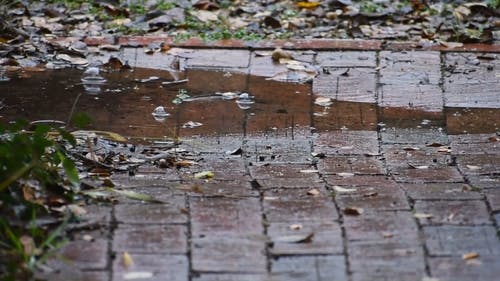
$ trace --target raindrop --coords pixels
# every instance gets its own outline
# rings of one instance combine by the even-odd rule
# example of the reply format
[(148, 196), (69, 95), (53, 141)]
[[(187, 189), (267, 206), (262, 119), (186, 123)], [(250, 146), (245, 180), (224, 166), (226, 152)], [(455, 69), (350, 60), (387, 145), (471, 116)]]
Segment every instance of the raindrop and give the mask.
[(236, 101), (236, 102), (239, 108), (244, 110), (249, 109), (251, 108), (252, 104), (256, 103), (255, 102), (254, 97), (250, 95), (247, 93), (241, 93)]
[(91, 65), (84, 71), (84, 75), (81, 80), (83, 83), (85, 89), (88, 93), (95, 94), (101, 92), (101, 88), (100, 86), (106, 82), (106, 78), (105, 80), (101, 75), (100, 77), (100, 70), (98, 65)]
[(10, 79), (6, 74), (6, 69), (2, 67), (0, 69), (0, 82), (5, 82), (10, 81)]
[(152, 113), (153, 116), (155, 120), (161, 122), (165, 120), (170, 114), (166, 111), (165, 107), (161, 106), (157, 106)]

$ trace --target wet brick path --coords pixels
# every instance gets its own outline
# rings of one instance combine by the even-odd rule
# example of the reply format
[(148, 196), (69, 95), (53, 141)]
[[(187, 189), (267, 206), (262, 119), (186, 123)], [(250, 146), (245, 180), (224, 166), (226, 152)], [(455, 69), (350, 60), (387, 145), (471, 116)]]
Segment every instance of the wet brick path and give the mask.
[[(500, 60), (496, 54), (373, 51), (327, 52), (296, 52), (296, 58), (319, 65), (322, 71), (312, 84), (314, 93), (341, 101), (376, 103), (381, 106), (374, 117), (360, 107), (336, 114), (336, 120), (328, 120), (336, 130), (278, 130), (257, 134), (195, 138), (184, 141), (181, 147), (196, 154), (200, 165), (178, 170), (142, 166), (134, 176), (116, 174), (111, 178), (116, 184), (163, 199), (169, 204), (152, 204), (123, 200), (114, 205), (92, 205), (83, 219), (100, 227), (79, 232), (62, 251), (63, 259), (51, 263), (62, 270), (51, 280), (90, 280), (255, 281), (372, 280), (445, 281), (497, 280), (500, 273), (500, 144), (492, 139), (496, 134), (464, 134), (464, 129), (474, 132), (473, 120), (457, 123), (452, 115), (446, 117), (446, 130), (378, 124), (382, 113), (387, 122), (402, 122), (399, 107), (410, 107), (426, 118), (443, 117), (445, 107), (500, 108)], [(247, 50), (192, 50), (183, 62), (185, 69), (204, 67), (270, 77), (283, 70), (283, 66), (271, 63), (269, 57), (259, 57)], [(146, 57), (136, 61), (150, 67), (159, 67), (172, 58), (165, 56), (163, 62)], [(194, 172), (213, 170), (215, 178), (207, 181), (194, 179)], [(122, 261), (125, 251), (131, 255), (135, 264), (127, 268)], [(242, 148), (242, 155), (231, 156), (225, 152)], [(499, 123), (499, 116), (495, 115), (482, 122)], [(350, 129), (361, 123), (366, 124), (364, 131)], [(315, 124), (322, 116), (311, 116), (311, 125)]]

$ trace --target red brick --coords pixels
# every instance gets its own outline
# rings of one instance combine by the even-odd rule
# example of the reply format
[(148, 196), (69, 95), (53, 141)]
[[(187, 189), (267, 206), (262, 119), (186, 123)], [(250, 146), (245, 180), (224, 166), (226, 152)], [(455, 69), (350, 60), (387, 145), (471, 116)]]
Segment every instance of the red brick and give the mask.
[(263, 233), (262, 218), (260, 211), (260, 201), (256, 198), (246, 198), (242, 199), (228, 198), (197, 198), (190, 198), (191, 224), (192, 233), (193, 237), (216, 237), (222, 234), (232, 233), (232, 235), (259, 235)]
[(329, 74), (321, 73), (313, 80), (313, 93), (317, 95), (328, 97), (340, 101), (345, 101), (369, 103), (376, 103), (375, 95), (376, 77), (376, 71), (370, 68), (329, 68), (328, 71)]
[(350, 269), (352, 273), (352, 280), (358, 281), (379, 280), (421, 280), (425, 273), (425, 267), (424, 254), (421, 245), (418, 245), (416, 240), (411, 241), (400, 242), (386, 241), (366, 241), (352, 242), (348, 243), (348, 248)]
[(99, 238), (91, 241), (79, 240), (72, 241), (59, 250), (55, 259), (49, 260), (48, 265), (50, 268), (56, 269), (68, 266), (86, 270), (99, 270), (106, 269), (108, 265), (109, 254), (108, 251), (108, 240), (101, 238)]
[(432, 218), (419, 219), (420, 223), (426, 225), (431, 224), (443, 224), (466, 225), (492, 224), (485, 202), (476, 200), (468, 201), (448, 201), (416, 201), (414, 208), (417, 213), (432, 214)]
[(321, 174), (331, 174), (348, 173), (352, 173), (358, 175), (381, 175), (385, 174), (384, 166), (382, 161), (372, 157), (360, 156), (353, 157), (333, 156), (318, 160), (317, 166)]
[(142, 224), (162, 224), (183, 223), (187, 223), (187, 216), (181, 212), (181, 209), (185, 208), (184, 199), (183, 197), (176, 197), (179, 199), (174, 202), (170, 201), (169, 204), (120, 204), (115, 207), (115, 215), (116, 219), (119, 223)]
[(123, 253), (119, 252), (113, 264), (113, 281), (131, 280), (126, 278), (126, 274), (133, 272), (149, 272), (153, 273), (153, 277), (146, 280), (151, 280), (158, 281), (162, 280), (177, 281), (186, 281), (190, 279), (188, 278), (189, 272), (189, 263), (186, 256), (176, 255), (172, 255), (140, 254), (130, 254), (133, 261), (133, 265), (127, 268), (123, 262)]
[(316, 59), (317, 63), (322, 67), (372, 67), (376, 67), (376, 52), (364, 52), (346, 51), (343, 52), (318, 52)]
[(313, 105), (313, 120), (314, 128), (317, 129), (322, 135), (329, 131), (346, 130), (358, 131), (361, 130), (365, 131), (370, 130), (374, 132), (376, 131), (378, 121), (377, 116), (377, 108), (375, 104), (359, 102), (334, 101), (332, 106), (327, 108), (317, 105)]
[(500, 256), (496, 255), (491, 255), (485, 256), (481, 255), (477, 260), (464, 260), (461, 256), (445, 257), (433, 257), (429, 258), (430, 271), (432, 276), (440, 280), (467, 281), (473, 280), (492, 281), (497, 280), (500, 273), (500, 268), (497, 266), (500, 262)]
[(478, 253), (481, 256), (494, 255), (499, 256), (500, 252), (500, 243), (498, 243), (497, 230), (492, 226), (428, 226), (423, 228), (426, 240), (426, 246), (430, 256), (438, 256), (449, 255), (460, 256), (467, 253), (474, 252)]
[(418, 240), (418, 227), (412, 213), (408, 211), (395, 211), (387, 212), (366, 212), (359, 216), (344, 216), (344, 226), (347, 239), (351, 241), (363, 240), (364, 241), (403, 241)]
[(495, 212), (500, 211), (500, 189), (491, 189), (484, 192), (491, 208), (493, 212)]
[(314, 141), (314, 152), (318, 153), (335, 154), (362, 154), (377, 155), (379, 152), (379, 145), (376, 131), (370, 131), (362, 130), (364, 131), (348, 130), (335, 130), (337, 131), (325, 132), (320, 133), (318, 138)]
[(395, 180), (399, 182), (412, 183), (428, 183), (463, 182), (464, 180), (462, 176), (459, 172), (455, 167), (444, 167), (442, 168), (416, 169), (399, 170), (393, 173)]
[(345, 258), (344, 256), (299, 256), (297, 257), (283, 257), (273, 261), (270, 275), (270, 280), (283, 281), (314, 281), (323, 280), (348, 281)]
[(192, 270), (204, 272), (218, 272), (239, 273), (243, 272), (250, 273), (262, 273), (266, 272), (265, 239), (263, 236), (254, 235), (250, 237), (237, 236), (228, 234), (223, 236), (209, 236), (192, 239), (191, 260), (192, 258)]
[[(287, 255), (338, 254), (343, 254), (343, 246), (341, 229), (339, 223), (323, 222), (313, 222), (305, 221), (298, 224), (302, 227), (299, 229), (291, 229), (291, 226), (295, 223), (287, 222), (273, 222), (268, 226), (267, 233), (270, 238), (272, 245), (269, 250), (272, 255)], [(292, 243), (288, 242), (288, 239), (293, 239), (293, 237), (305, 237), (313, 233), (312, 242), (296, 243)]]
[(469, 185), (464, 183), (429, 183), (425, 184), (401, 184), (402, 187), (406, 192), (411, 199), (416, 200), (460, 200), (481, 199), (483, 198), (482, 194)]
[(187, 227), (180, 225), (121, 225), (115, 230), (113, 242), (113, 251), (118, 252), (124, 252), (142, 254), (183, 254), (187, 252)]

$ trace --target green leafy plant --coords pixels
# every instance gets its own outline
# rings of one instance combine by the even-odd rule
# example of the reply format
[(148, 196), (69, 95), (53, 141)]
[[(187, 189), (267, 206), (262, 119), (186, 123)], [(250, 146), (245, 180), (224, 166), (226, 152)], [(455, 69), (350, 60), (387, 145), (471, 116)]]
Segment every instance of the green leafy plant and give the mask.
[(488, 0), (487, 2), (489, 7), (496, 9), (499, 9), (500, 7), (500, 0)]
[(30, 131), (28, 122), (18, 122), (6, 127), (0, 125), (0, 252), (0, 280), (27, 280), (37, 264), (45, 259), (55, 249), (60, 245), (64, 223), (55, 229), (51, 227), (44, 227), (38, 224), (36, 219), (49, 213), (50, 203), (55, 197), (58, 202), (72, 202), (73, 192), (79, 189), (80, 181), (77, 169), (73, 162), (66, 154), (65, 144), (75, 145), (76, 141), (72, 135), (60, 128), (52, 128), (46, 125), (37, 125)]

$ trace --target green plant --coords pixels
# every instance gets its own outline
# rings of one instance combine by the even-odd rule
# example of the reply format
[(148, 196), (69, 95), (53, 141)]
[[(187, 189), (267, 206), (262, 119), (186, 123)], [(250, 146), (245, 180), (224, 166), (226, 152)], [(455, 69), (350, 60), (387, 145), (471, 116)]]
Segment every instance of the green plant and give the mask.
[(73, 162), (66, 154), (65, 143), (76, 145), (74, 137), (63, 129), (50, 127), (46, 125), (37, 125), (31, 132), (25, 129), (30, 127), (25, 121), (12, 124), (6, 128), (0, 124), (0, 280), (27, 280), (31, 272), (37, 264), (47, 258), (52, 251), (58, 247), (64, 224), (55, 229), (41, 226), (36, 222), (38, 217), (48, 214), (53, 200), (57, 199), (58, 204), (72, 201), (73, 191), (78, 190), (80, 182), (77, 169)]
[(166, 11), (167, 10), (169, 10), (175, 7), (176, 6), (175, 2), (171, 1), (161, 0), (159, 2), (158, 0), (157, 7), (158, 9)]
[(499, 9), (500, 7), (500, 0), (488, 0), (488, 6), (495, 9)]
[(361, 12), (370, 13), (375, 13), (380, 12), (382, 8), (379, 4), (375, 3), (372, 1), (364, 1), (361, 3), (360, 10)]

